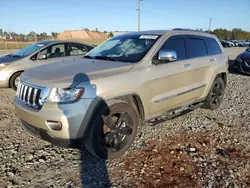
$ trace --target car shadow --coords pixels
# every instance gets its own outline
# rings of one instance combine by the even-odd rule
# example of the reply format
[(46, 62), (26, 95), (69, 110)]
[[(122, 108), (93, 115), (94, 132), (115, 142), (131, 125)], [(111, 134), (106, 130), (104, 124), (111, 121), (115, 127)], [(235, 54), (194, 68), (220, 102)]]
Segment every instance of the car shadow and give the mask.
[[(105, 159), (102, 159), (94, 155), (87, 149), (83, 143), (89, 143), (93, 137), (99, 136), (103, 135), (103, 127), (104, 123), (102, 117), (108, 115), (110, 111), (107, 105), (103, 99), (98, 98), (100, 104), (97, 109), (88, 111), (84, 117), (80, 122), (81, 127), (79, 130), (74, 127), (79, 127), (79, 121), (74, 121), (68, 120), (69, 127), (68, 131), (70, 138), (75, 138), (76, 134), (77, 136), (83, 137), (79, 140), (72, 139), (70, 144), (76, 144), (81, 146), (77, 149), (79, 152), (79, 158), (80, 162), (79, 167), (80, 181), (81, 186), (85, 188), (107, 188), (111, 187), (110, 177), (109, 176), (107, 166), (107, 152), (104, 151), (103, 155)], [(78, 73), (80, 74), (75, 75), (70, 86), (69, 84), (68, 88), (74, 88), (80, 83), (84, 83), (84, 91), (80, 100), (90, 100), (90, 98), (96, 98), (96, 86), (91, 83), (87, 75), (83, 73)], [(77, 114), (81, 114), (81, 109), (85, 113), (85, 109), (87, 106), (83, 101), (83, 105), (75, 108)], [(66, 116), (69, 113), (70, 107), (67, 109), (61, 105), (58, 106)], [(68, 186), (68, 188), (71, 187), (79, 186), (79, 181), (71, 182)], [(99, 128), (100, 135), (97, 135), (93, 133), (94, 128)], [(93, 112), (92, 111), (96, 112), (90, 116), (89, 112)], [(102, 114), (100, 113), (101, 111), (99, 108), (106, 109), (102, 110)], [(92, 147), (95, 147), (95, 142)], [(89, 119), (88, 117), (94, 117)], [(86, 126), (89, 129), (85, 129)], [(77, 129), (78, 130), (77, 134), (76, 133)], [(90, 103), (93, 104), (93, 102)]]

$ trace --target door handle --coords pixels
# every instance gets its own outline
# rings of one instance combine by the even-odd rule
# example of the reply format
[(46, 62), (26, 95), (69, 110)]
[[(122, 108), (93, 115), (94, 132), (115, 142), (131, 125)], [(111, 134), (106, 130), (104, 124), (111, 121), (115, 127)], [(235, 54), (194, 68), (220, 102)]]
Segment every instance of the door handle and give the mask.
[(215, 59), (209, 59), (210, 62), (215, 62)]
[(191, 64), (184, 64), (183, 67), (186, 68), (191, 66)]

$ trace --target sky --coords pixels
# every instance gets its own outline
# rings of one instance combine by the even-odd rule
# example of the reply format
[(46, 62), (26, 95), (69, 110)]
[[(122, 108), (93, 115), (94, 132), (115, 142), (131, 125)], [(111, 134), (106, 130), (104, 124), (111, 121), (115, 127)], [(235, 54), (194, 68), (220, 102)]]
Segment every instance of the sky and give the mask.
[[(113, 31), (117, 30), (122, 31), (136, 31), (138, 27), (138, 10), (138, 0), (92, 0), (90, 1), (84, 0), (0, 0), (0, 26), (4, 31), (28, 34), (31, 30), (38, 33), (45, 32), (49, 33), (53, 32), (61, 32), (65, 30), (71, 30), (89, 28), (90, 30), (98, 28), (101, 31)], [(162, 29), (182, 28), (199, 29), (208, 30), (210, 17), (212, 17), (211, 30), (218, 28), (227, 28), (225, 29), (241, 28), (250, 32), (250, 0), (143, 0), (141, 3), (141, 30)]]

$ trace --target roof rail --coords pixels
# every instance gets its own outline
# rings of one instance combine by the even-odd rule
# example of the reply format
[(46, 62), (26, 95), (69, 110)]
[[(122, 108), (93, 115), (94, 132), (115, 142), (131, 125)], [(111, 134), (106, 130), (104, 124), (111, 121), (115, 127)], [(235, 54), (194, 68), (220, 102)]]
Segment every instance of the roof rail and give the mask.
[(171, 30), (174, 30), (187, 31), (202, 32), (206, 32), (204, 31), (196, 30), (192, 29), (178, 28), (175, 28)]

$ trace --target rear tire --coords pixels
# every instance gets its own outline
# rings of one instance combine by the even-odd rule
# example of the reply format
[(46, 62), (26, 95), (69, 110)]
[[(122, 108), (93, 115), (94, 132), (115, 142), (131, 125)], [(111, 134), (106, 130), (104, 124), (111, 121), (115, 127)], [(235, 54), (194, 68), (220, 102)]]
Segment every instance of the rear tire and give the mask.
[(20, 82), (20, 76), (22, 73), (23, 72), (18, 72), (13, 75), (12, 76), (10, 80), (10, 87), (14, 90), (16, 91), (17, 90), (18, 82)]
[(205, 103), (203, 107), (203, 108), (213, 110), (215, 110), (219, 108), (222, 102), (225, 91), (225, 83), (221, 77), (217, 77), (214, 81), (209, 92), (207, 97), (206, 98)]
[[(136, 136), (139, 123), (139, 117), (138, 113), (132, 106), (127, 103), (123, 101), (117, 100), (112, 100), (111, 102), (105, 103), (97, 113), (98, 114), (94, 116), (93, 123), (90, 124), (90, 129), (87, 134), (87, 138), (85, 142), (85, 146), (88, 151), (93, 155), (99, 158), (104, 159), (108, 159), (110, 160), (118, 158), (126, 152), (132, 144)], [(120, 120), (121, 114), (126, 114), (126, 117), (130, 120)], [(126, 130), (129, 131), (129, 134), (120, 134), (121, 129), (126, 132)], [(111, 129), (110, 126), (106, 126), (111, 124), (116, 128)], [(116, 148), (121, 148), (119, 149), (116, 152)], [(108, 133), (105, 131), (109, 129)], [(120, 143), (116, 145), (117, 142), (121, 142)]]

